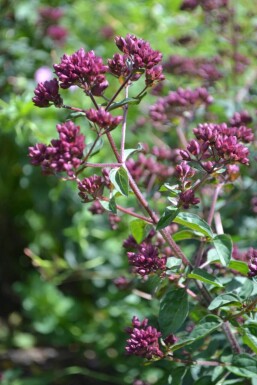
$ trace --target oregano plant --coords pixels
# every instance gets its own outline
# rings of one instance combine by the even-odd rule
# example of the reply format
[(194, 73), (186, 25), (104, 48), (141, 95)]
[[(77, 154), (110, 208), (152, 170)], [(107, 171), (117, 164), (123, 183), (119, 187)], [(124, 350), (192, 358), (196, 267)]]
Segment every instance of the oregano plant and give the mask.
[[(116, 48), (120, 51), (106, 62), (93, 51), (87, 52), (82, 48), (70, 55), (64, 54), (59, 64), (54, 65), (55, 79), (38, 84), (33, 99), (35, 106), (44, 108), (52, 106), (72, 112), (70, 118), (56, 125), (57, 133), (49, 144), (39, 143), (29, 148), (29, 155), (32, 165), (40, 166), (44, 175), (53, 175), (66, 182), (77, 186), (78, 195), (94, 215), (102, 215), (107, 211), (114, 231), (122, 215), (132, 218), (128, 226), (130, 235), (123, 243), (131, 273), (139, 279), (134, 283), (124, 276), (117, 277), (114, 282), (119, 289), (128, 289), (139, 282), (141, 290), (147, 281), (155, 277), (152, 293), (143, 293), (150, 301), (154, 298), (159, 301), (159, 314), (152, 314), (150, 318), (139, 319), (138, 315), (134, 314), (130, 325), (124, 325), (127, 340), (123, 351), (129, 356), (138, 356), (149, 365), (164, 361), (169, 373), (168, 384), (183, 384), (183, 380), (194, 367), (199, 367), (205, 382), (197, 380), (193, 384), (232, 384), (242, 377), (250, 379), (257, 377), (257, 331), (255, 310), (257, 302), (257, 250), (249, 245), (242, 258), (238, 258), (238, 251), (233, 244), (230, 234), (224, 234), (221, 214), (219, 210), (219, 196), (240, 177), (240, 170), (249, 166), (249, 149), (255, 137), (249, 125), (252, 119), (246, 111), (237, 111), (229, 121), (219, 122), (205, 119), (190, 130), (189, 125), (199, 108), (206, 110), (214, 100), (207, 87), (183, 88), (168, 91), (167, 95), (158, 97), (149, 110), (148, 123), (155, 127), (156, 132), (176, 130), (181, 148), (156, 145), (152, 151), (155, 158), (147, 158), (147, 146), (135, 142), (133, 148), (127, 146), (128, 117), (131, 110), (138, 108), (148, 91), (154, 92), (164, 80), (161, 53), (151, 47), (150, 43), (129, 33), (126, 37), (115, 37)], [(65, 105), (65, 91), (74, 86), (79, 87), (91, 105), (89, 109)], [(105, 156), (110, 156), (101, 163), (94, 162), (94, 154), (105, 147)], [(91, 130), (94, 136), (93, 143), (87, 143), (87, 130)], [(191, 242), (195, 245), (195, 251), (190, 254), (186, 245)], [(194, 2), (184, 1), (184, 9), (194, 7)], [(75, 119), (79, 116), (84, 119), (82, 126), (77, 125)], [(213, 69), (209, 81), (220, 75)], [(109, 95), (109, 82), (116, 91)], [(232, 281), (235, 276), (240, 278), (235, 286)], [(139, 380), (135, 380), (134, 384), (144, 384)], [(210, 199), (206, 206), (206, 193)]]

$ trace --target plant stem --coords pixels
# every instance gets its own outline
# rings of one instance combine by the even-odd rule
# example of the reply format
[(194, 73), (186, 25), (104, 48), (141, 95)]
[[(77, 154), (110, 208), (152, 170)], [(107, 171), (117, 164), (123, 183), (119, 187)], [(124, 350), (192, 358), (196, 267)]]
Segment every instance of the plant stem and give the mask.
[(109, 108), (119, 94), (123, 88), (124, 88), (131, 78), (133, 74), (133, 72), (131, 72), (119, 88), (110, 100), (107, 105), (105, 109), (107, 112)]
[[(121, 151), (120, 151), (122, 162), (125, 162), (125, 151), (124, 153), (125, 147), (126, 130), (127, 118), (128, 108), (128, 104), (124, 104), (126, 105), (123, 108), (124, 112), (123, 113), (123, 119), (121, 137)], [(128, 98), (128, 84), (125, 88), (125, 98)]]
[(222, 188), (224, 184), (223, 183), (219, 183), (221, 184), (218, 184), (214, 191), (213, 197), (212, 200), (211, 206), (208, 217), (207, 222), (210, 226), (212, 222), (214, 216), (215, 208), (219, 194), (219, 193)]
[(231, 330), (230, 325), (228, 321), (225, 321), (222, 326), (222, 328), (227, 338), (230, 343), (232, 350), (235, 354), (237, 354), (241, 353), (241, 349), (238, 343), (236, 338), (233, 334)]
[[(136, 213), (130, 210), (119, 205), (116, 205), (117, 209), (122, 212), (129, 215), (140, 219), (150, 224), (153, 224), (153, 221), (151, 219), (144, 216)], [(110, 201), (110, 199), (106, 197), (101, 197), (101, 200), (108, 202)]]

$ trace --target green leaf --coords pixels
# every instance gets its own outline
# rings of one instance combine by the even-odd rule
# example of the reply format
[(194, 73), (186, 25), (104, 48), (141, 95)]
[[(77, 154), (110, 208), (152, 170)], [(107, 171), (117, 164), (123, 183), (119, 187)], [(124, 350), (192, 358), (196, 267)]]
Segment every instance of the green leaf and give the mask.
[(250, 333), (251, 332), (247, 329), (241, 328), (241, 329), (243, 332), (243, 343), (250, 347), (251, 350), (257, 354), (257, 337)]
[(194, 160), (186, 162), (193, 168), (201, 172), (206, 172), (199, 162)]
[(128, 176), (127, 172), (124, 167), (119, 167), (121, 168), (115, 168), (110, 171), (110, 179), (112, 183), (115, 187), (122, 195), (127, 196), (129, 195), (129, 183)]
[(109, 201), (110, 202), (102, 201), (104, 200), (99, 200), (100, 203), (104, 209), (111, 212), (115, 214), (117, 213), (117, 209), (114, 195)]
[(208, 308), (209, 310), (213, 310), (223, 306), (227, 306), (229, 304), (237, 305), (241, 305), (241, 302), (239, 297), (235, 294), (231, 292), (232, 293), (225, 293), (218, 296), (212, 301)]
[(197, 268), (192, 271), (192, 272), (188, 274), (188, 278), (192, 278), (209, 284), (213, 285), (217, 287), (223, 287), (223, 285), (219, 282), (217, 278), (206, 272), (206, 271), (199, 268)]
[(187, 230), (182, 230), (172, 235), (172, 237), (174, 240), (175, 241), (179, 241), (187, 239), (198, 239), (200, 238), (198, 237), (202, 235), (200, 233), (199, 236), (197, 236), (197, 233), (193, 231)]
[(139, 143), (137, 148), (135, 149), (125, 149), (124, 152), (124, 160), (127, 160), (128, 157), (135, 152), (139, 152), (142, 151), (143, 147), (142, 147), (141, 143)]
[(171, 385), (181, 385), (184, 377), (188, 369), (188, 368), (184, 366), (179, 366), (181, 367), (177, 367), (171, 370), (171, 376), (172, 378)]
[(227, 266), (229, 264), (232, 254), (232, 241), (230, 236), (225, 234), (220, 234), (222, 235), (216, 235), (213, 240), (213, 243), (218, 255), (220, 261), (223, 266)]
[(108, 111), (112, 111), (113, 110), (121, 107), (127, 104), (128, 105), (136, 105), (140, 103), (142, 99), (146, 94), (145, 92), (144, 94), (139, 97), (135, 98), (126, 98), (119, 102), (112, 103), (110, 107), (109, 106)]
[(189, 228), (198, 232), (204, 236), (212, 239), (214, 235), (209, 225), (202, 219), (197, 215), (192, 213), (180, 212), (173, 220), (173, 222), (177, 223)]
[(244, 261), (230, 260), (228, 267), (231, 269), (235, 270), (239, 272), (244, 275), (247, 275), (249, 270), (247, 263), (243, 262)]
[(208, 335), (214, 331), (222, 324), (222, 320), (218, 317), (214, 315), (208, 315), (202, 319), (189, 336), (183, 339), (179, 340), (176, 344), (172, 345), (171, 350), (174, 351), (179, 349), (184, 346), (188, 345)]
[[(95, 154), (100, 151), (103, 146), (103, 140), (104, 139), (100, 138), (99, 139), (94, 147), (94, 148), (90, 156), (94, 155)], [(85, 156), (89, 152), (93, 144), (93, 142), (88, 144), (87, 143), (85, 150)]]
[(227, 366), (227, 369), (231, 372), (239, 376), (250, 378), (255, 377), (256, 379), (257, 375), (257, 362), (256, 358), (253, 357), (248, 354), (244, 353), (243, 353), (233, 356), (233, 357), (231, 366)]
[(160, 230), (166, 227), (172, 223), (174, 218), (176, 217), (179, 212), (179, 209), (175, 207), (169, 206), (165, 209), (165, 210), (162, 216), (157, 224), (156, 229), (159, 230)]
[(189, 307), (188, 306), (188, 298), (187, 293), (184, 289), (180, 288), (170, 289), (165, 295), (162, 299), (160, 305), (159, 319), (159, 323), (163, 338), (166, 338), (169, 334), (174, 333), (181, 327), (186, 318), (188, 314)]
[(140, 219), (137, 219), (133, 220), (129, 223), (130, 231), (132, 235), (135, 239), (138, 244), (140, 244), (145, 238), (152, 227), (152, 226)]

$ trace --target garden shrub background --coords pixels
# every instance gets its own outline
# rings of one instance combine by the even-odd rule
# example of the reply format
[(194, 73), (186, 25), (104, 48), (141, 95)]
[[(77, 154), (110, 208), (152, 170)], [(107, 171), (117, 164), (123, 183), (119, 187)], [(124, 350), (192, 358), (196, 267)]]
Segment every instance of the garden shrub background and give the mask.
[[(221, 20), (218, 13), (205, 12), (199, 7), (193, 11), (182, 11), (180, 0), (164, 1), (99, 1), (95, 3), (83, 0), (67, 1), (7, 1), (1, 0), (0, 58), (2, 70), (0, 74), (0, 113), (1, 131), (0, 184), (1, 284), (0, 349), (2, 380), (3, 385), (90, 384), (131, 384), (137, 376), (151, 384), (167, 384), (170, 368), (168, 361), (148, 366), (143, 365), (141, 358), (126, 357), (124, 351), (127, 336), (124, 330), (135, 313), (140, 319), (158, 314), (158, 300), (148, 301), (132, 290), (119, 290), (112, 281), (122, 275), (129, 277), (127, 260), (122, 244), (129, 235), (128, 218), (124, 215), (116, 230), (111, 229), (107, 216), (93, 216), (78, 196), (75, 189), (51, 176), (43, 177), (39, 168), (31, 167), (28, 156), (28, 147), (37, 142), (48, 143), (55, 135), (55, 125), (69, 117), (69, 111), (36, 108), (31, 101), (36, 84), (35, 73), (41, 67), (52, 67), (64, 53), (70, 54), (82, 47), (87, 51), (92, 50), (106, 59), (111, 57), (117, 50), (113, 42), (114, 37), (131, 33), (149, 41), (153, 48), (163, 53), (163, 62), (167, 61), (170, 55), (205, 58), (212, 61), (214, 57), (221, 57), (221, 62), (217, 61), (217, 66), (222, 76), (217, 81), (206, 84), (214, 100), (206, 111), (200, 108), (189, 126), (190, 130), (207, 117), (218, 123), (230, 119), (235, 111), (247, 110), (253, 118), (252, 128), (256, 127), (256, 113), (257, 99), (256, 72), (257, 14), (254, 2), (243, 0), (231, 2), (235, 12), (234, 18), (227, 23)], [(257, 246), (256, 234), (257, 228), (256, 214), (257, 184), (256, 161), (254, 151), (250, 156), (251, 166), (242, 168), (242, 178), (222, 194), (219, 201), (225, 232), (230, 234), (241, 250)], [(175, 148), (179, 145), (175, 126), (169, 130), (158, 131), (148, 123), (143, 126), (137, 125), (137, 119), (141, 116), (147, 117), (148, 108), (158, 97), (150, 94), (139, 105), (131, 107), (128, 125), (128, 147), (135, 147), (135, 143), (146, 143), (151, 147), (159, 141)], [(54, 40), (47, 34), (45, 25), (38, 22), (40, 8), (50, 6), (63, 9), (63, 15), (58, 23), (63, 27), (63, 41)], [(164, 83), (163, 95), (180, 87), (196, 87), (208, 83), (202, 77), (172, 73), (172, 65)], [(79, 90), (65, 93), (71, 105), (80, 106), (83, 95)], [(76, 121), (90, 140), (91, 134), (83, 118), (78, 117)], [(185, 242), (186, 254), (196, 247), (194, 243)], [(103, 149), (95, 158), (99, 163), (108, 150)], [(256, 384), (256, 379), (248, 380), (242, 378), (241, 384)], [(149, 291), (154, 283), (149, 281), (142, 290)], [(236, 50), (241, 56), (236, 62), (233, 58)], [(200, 375), (195, 367), (194, 380)], [(208, 384), (199, 380), (198, 384)]]

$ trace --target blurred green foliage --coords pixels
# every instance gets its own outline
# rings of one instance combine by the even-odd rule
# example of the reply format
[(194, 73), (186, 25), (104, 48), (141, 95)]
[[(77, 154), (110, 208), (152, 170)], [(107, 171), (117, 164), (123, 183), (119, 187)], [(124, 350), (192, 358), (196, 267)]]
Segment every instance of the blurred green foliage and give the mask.
[[(1, 145), (0, 172), (1, 293), (0, 344), (2, 385), (107, 384), (131, 384), (139, 376), (152, 384), (166, 385), (173, 364), (165, 362), (156, 363), (155, 367), (143, 366), (141, 359), (133, 358), (127, 359), (124, 354), (126, 335), (123, 330), (135, 313), (140, 318), (158, 314), (158, 303), (140, 297), (137, 292), (119, 291), (111, 281), (118, 276), (126, 275), (128, 266), (121, 243), (129, 234), (127, 218), (123, 219), (115, 233), (110, 227), (107, 216), (92, 216), (87, 207), (81, 203), (74, 188), (52, 177), (43, 177), (40, 171), (29, 164), (27, 147), (37, 142), (48, 142), (56, 136), (55, 125), (69, 117), (68, 111), (35, 108), (31, 100), (36, 83), (34, 77), (37, 69), (58, 62), (63, 53), (72, 53), (82, 47), (86, 50), (93, 50), (107, 60), (116, 52), (112, 37), (131, 33), (150, 41), (152, 47), (162, 52), (166, 60), (169, 55), (200, 56), (207, 58), (231, 51), (231, 43), (226, 31), (221, 33), (217, 22), (207, 22), (200, 8), (193, 13), (180, 11), (181, 0), (113, 1), (101, 0), (95, 3), (83, 0), (67, 1), (9, 1), (1, 0), (0, 64), (3, 69), (0, 74), (0, 99)], [(232, 61), (228, 57), (222, 70), (224, 77), (209, 89), (215, 100), (208, 112), (218, 122), (226, 120), (237, 110), (247, 108), (252, 115), (256, 111), (257, 88), (255, 83), (249, 85), (246, 98), (239, 102), (235, 97), (251, 79), (256, 65), (256, 34), (257, 22), (256, 7), (253, 1), (241, 0), (232, 5), (236, 8), (236, 21), (240, 26), (244, 40), (240, 41), (240, 52), (251, 59), (251, 63), (242, 75), (235, 77), (231, 76)], [(248, 177), (236, 183), (234, 189), (223, 195), (220, 201), (225, 228), (243, 248), (257, 247), (256, 233), (257, 229), (256, 215), (248, 204), (257, 191), (256, 161), (251, 168), (243, 171)], [(60, 46), (44, 34), (38, 22), (38, 10), (46, 6), (62, 7), (64, 14), (60, 24), (68, 30), (67, 41)], [(155, 143), (157, 133), (143, 129), (129, 134), (128, 148), (140, 142)], [(200, 86), (201, 80), (169, 75), (165, 87), (167, 92), (180, 86)], [(148, 107), (157, 97), (149, 94), (139, 107), (130, 108), (129, 125), (133, 125), (139, 115), (145, 115)], [(79, 89), (65, 96), (68, 105), (88, 107)], [(176, 148), (176, 130), (160, 134), (163, 141)], [(93, 139), (83, 118), (77, 118), (89, 141)], [(179, 37), (192, 36), (190, 44), (179, 43)], [(35, 347), (42, 348), (40, 359), (32, 356)], [(99, 161), (106, 156), (109, 150), (104, 150), (94, 158)], [(185, 243), (185, 250), (191, 251), (194, 245)], [(203, 118), (200, 110), (193, 124)], [(150, 281), (143, 291), (152, 291)], [(195, 367), (194, 381), (200, 375)], [(54, 350), (49, 353), (43, 351), (49, 346)], [(208, 378), (198, 383), (210, 383)], [(118, 85), (114, 83), (109, 93)], [(188, 374), (188, 384), (193, 379)]]

